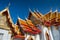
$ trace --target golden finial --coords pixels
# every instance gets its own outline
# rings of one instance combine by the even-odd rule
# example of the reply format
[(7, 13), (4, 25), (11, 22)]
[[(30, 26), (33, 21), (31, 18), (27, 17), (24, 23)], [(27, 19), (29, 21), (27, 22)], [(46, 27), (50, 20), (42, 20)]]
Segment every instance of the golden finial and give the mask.
[(56, 12), (58, 12), (57, 8), (55, 11)]
[(25, 20), (29, 20), (26, 18), (25, 16)]
[(52, 12), (52, 8), (51, 7), (50, 12)]
[(33, 11), (36, 12), (36, 10)]
[(9, 2), (6, 8), (7, 9), (9, 9), (10, 5), (10, 2)]
[(29, 12), (33, 13), (31, 9), (29, 7)]
[(19, 17), (18, 15), (18, 19), (21, 19)]
[(40, 13), (38, 9), (37, 12), (39, 12)]

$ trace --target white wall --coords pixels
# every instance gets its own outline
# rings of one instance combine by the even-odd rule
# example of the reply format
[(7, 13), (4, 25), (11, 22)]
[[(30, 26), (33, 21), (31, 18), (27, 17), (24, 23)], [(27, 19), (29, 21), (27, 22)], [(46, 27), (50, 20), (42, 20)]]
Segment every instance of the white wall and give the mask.
[(35, 40), (35, 36), (27, 34), (28, 35), (24, 37), (26, 37), (25, 40), (27, 40), (30, 36), (34, 39), (32, 40)]
[(4, 33), (3, 34), (2, 40), (10, 40), (11, 36), (11, 34), (9, 34), (9, 31), (1, 29), (0, 28), (0, 33)]
[(60, 32), (59, 34), (59, 29), (55, 29), (57, 28), (55, 26), (51, 26), (51, 29), (54, 40), (59, 40), (60, 36), (59, 38)]

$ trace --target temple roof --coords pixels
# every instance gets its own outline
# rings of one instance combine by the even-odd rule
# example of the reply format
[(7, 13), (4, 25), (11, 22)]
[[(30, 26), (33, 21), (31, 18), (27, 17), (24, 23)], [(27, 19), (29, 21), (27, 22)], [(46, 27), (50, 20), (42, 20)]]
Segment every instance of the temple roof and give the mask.
[(41, 14), (38, 13), (40, 12), (32, 12), (34, 13), (30, 12), (28, 18), (28, 19), (32, 20), (32, 23), (36, 24), (40, 24), (41, 23), (43, 19), (42, 20), (43, 15)]
[(25, 37), (22, 32), (19, 28), (18, 25), (15, 25), (15, 26), (14, 30), (16, 34), (12, 37), (15, 38), (22, 38), (20, 39), (24, 38), (25, 38)]
[[(27, 21), (23, 20), (21, 18), (18, 18), (19, 23), (20, 27), (22, 28), (25, 33), (29, 33), (29, 34), (38, 34), (39, 32), (37, 32), (37, 28), (35, 28), (35, 26), (31, 23), (31, 21), (29, 21), (29, 24), (27, 24)], [(32, 27), (34, 26), (34, 28), (33, 29), (29, 26), (32, 25)], [(33, 30), (35, 28), (35, 30)], [(36, 32), (35, 31), (36, 31)]]
[(32, 22), (32, 21), (27, 19), (26, 21), (29, 27), (33, 29), (31, 30), (33, 30), (38, 33), (42, 31), (36, 27)]
[[(12, 34), (12, 37), (15, 38), (24, 38), (24, 34), (23, 36), (22, 33), (18, 27), (18, 25), (16, 25), (13, 23), (9, 13), (9, 9), (7, 8), (5, 9), (0, 12), (0, 16), (2, 16), (2, 18), (0, 18), (0, 20), (5, 20), (4, 21), (5, 24), (3, 25), (0, 25), (0, 28), (8, 30), (11, 30)], [(6, 17), (7, 18), (5, 18), (5, 17)], [(5, 23), (5, 22), (6, 22), (7, 23)], [(4, 18), (4, 19), (3, 19), (3, 18)]]
[[(15, 24), (12, 21), (10, 14), (9, 14), (9, 9), (8, 8), (5, 8), (4, 10), (0, 11), (0, 16), (2, 17), (0, 19), (2, 21), (0, 22), (2, 25), (0, 25), (0, 28), (2, 28), (2, 29), (10, 30), (10, 28), (14, 27), (13, 25)], [(4, 20), (4, 21), (3, 21)], [(2, 23), (1, 22), (2, 22)]]
[[(34, 11), (32, 16), (32, 13), (30, 13), (28, 19), (30, 19), (32, 22), (36, 20), (36, 24), (40, 23), (38, 22), (39, 20), (44, 23), (46, 21), (47, 22), (50, 21), (50, 24), (52, 24), (52, 25), (60, 25), (60, 13), (57, 10), (53, 12), (52, 11), (51, 9), (48, 13), (43, 15), (43, 14), (40, 13), (35, 11), (35, 12)], [(33, 16), (36, 17), (36, 18), (33, 18)], [(56, 24), (56, 22), (58, 23)], [(38, 18), (36, 19), (36, 18)], [(35, 15), (35, 16), (34, 15)], [(31, 18), (32, 18), (32, 19)], [(39, 18), (40, 18), (40, 19)], [(35, 20), (34, 19), (35, 19)], [(38, 20), (37, 19), (38, 19)], [(34, 22), (35, 23), (35, 22)], [(53, 23), (52, 23), (53, 22)]]

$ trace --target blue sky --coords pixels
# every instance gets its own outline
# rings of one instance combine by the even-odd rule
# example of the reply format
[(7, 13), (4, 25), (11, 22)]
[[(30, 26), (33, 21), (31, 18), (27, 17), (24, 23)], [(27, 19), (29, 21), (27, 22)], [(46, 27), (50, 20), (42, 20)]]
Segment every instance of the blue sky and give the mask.
[(37, 10), (38, 10), (43, 14), (45, 14), (50, 11), (51, 7), (54, 12), (56, 9), (60, 12), (60, 0), (0, 0), (0, 11), (7, 7), (10, 2), (10, 7), (9, 8), (10, 14), (14, 23), (16, 23), (17, 19), (18, 16), (23, 19), (25, 19), (25, 17), (28, 17), (29, 13), (29, 7), (32, 11)]

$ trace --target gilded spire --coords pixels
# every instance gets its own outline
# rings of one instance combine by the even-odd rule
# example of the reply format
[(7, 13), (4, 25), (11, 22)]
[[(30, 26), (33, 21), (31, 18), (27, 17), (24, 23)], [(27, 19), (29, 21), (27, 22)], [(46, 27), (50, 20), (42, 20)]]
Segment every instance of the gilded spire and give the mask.
[(8, 7), (10, 7), (10, 3), (9, 1)]
[(57, 11), (56, 16), (56, 23), (58, 20), (58, 10), (56, 8), (56, 13)]
[(26, 17), (25, 20), (28, 20)]
[(33, 13), (31, 9), (29, 7), (29, 12)]
[(40, 10), (37, 10), (38, 14), (42, 16), (43, 16), (41, 12), (38, 11)]
[(56, 12), (58, 12), (57, 8), (55, 11)]
[(24, 20), (22, 19), (21, 19), (18, 15), (18, 20)]
[(6, 8), (7, 10), (10, 6), (10, 2), (9, 2)]
[(40, 13), (38, 9), (37, 12), (39, 12)]
[[(50, 21), (52, 17), (52, 13), (50, 15)], [(50, 12), (52, 12), (52, 9), (51, 7)]]
[(18, 15), (18, 19), (21, 19), (19, 17)]
[(52, 12), (52, 8), (51, 7), (50, 12)]
[(36, 12), (36, 10), (33, 11)]

